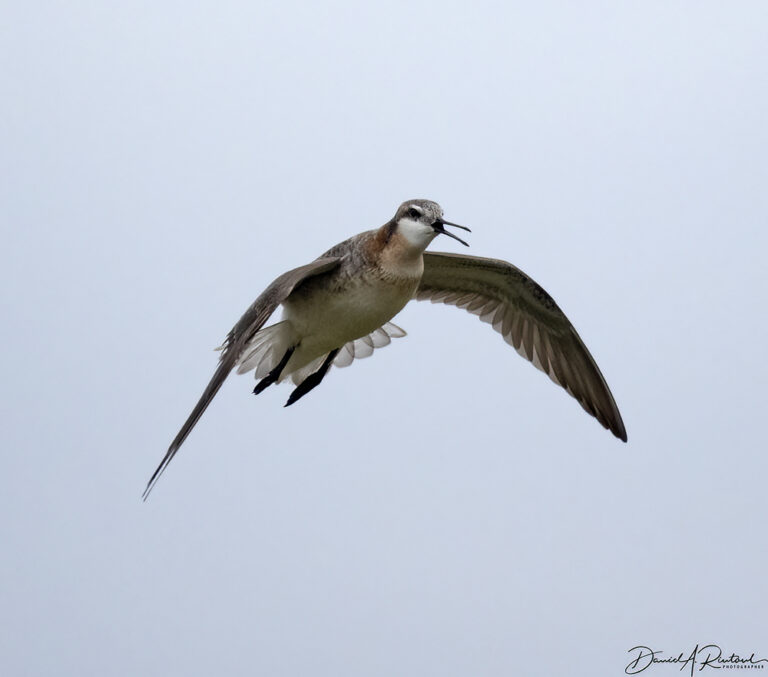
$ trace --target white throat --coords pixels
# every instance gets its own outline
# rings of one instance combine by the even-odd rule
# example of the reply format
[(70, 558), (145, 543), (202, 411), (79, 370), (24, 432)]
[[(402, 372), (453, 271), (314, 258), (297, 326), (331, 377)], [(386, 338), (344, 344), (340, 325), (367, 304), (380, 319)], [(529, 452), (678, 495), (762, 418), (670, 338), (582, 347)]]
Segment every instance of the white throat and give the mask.
[(423, 251), (436, 236), (437, 232), (432, 227), (418, 221), (407, 218), (401, 218), (398, 222), (398, 231), (409, 245)]

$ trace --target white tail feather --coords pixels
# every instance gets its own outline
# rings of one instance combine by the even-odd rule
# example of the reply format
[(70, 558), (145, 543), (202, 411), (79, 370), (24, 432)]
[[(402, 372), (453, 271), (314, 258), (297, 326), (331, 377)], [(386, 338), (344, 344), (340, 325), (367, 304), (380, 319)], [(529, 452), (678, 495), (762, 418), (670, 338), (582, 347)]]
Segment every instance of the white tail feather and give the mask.
[(361, 359), (369, 356), (374, 353), (374, 349), (383, 347), (389, 344), (392, 338), (398, 338), (406, 336), (406, 332), (401, 328), (391, 322), (387, 322), (381, 327), (377, 329), (369, 335), (359, 338), (344, 345), (335, 359), (333, 364), (337, 367), (341, 368), (349, 366), (356, 359)]
[[(333, 365), (340, 368), (350, 366), (355, 359), (363, 359), (373, 354), (374, 349), (383, 347), (389, 344), (392, 338), (404, 337), (406, 333), (403, 329), (389, 322), (370, 334), (349, 342), (342, 347), (334, 360)], [(327, 357), (328, 352), (290, 374), (291, 381), (297, 385), (304, 381), (308, 376), (318, 370)]]
[[(295, 385), (299, 385), (301, 383), (309, 376), (320, 368), (328, 354), (327, 353), (320, 356), (304, 366), (290, 373), (290, 378)], [(284, 376), (280, 380), (282, 383)]]
[[(246, 347), (238, 362), (237, 373), (242, 374), (254, 369), (257, 380), (263, 378), (276, 367), (283, 356), (296, 339), (289, 321), (284, 321), (258, 331)], [(347, 343), (340, 350), (333, 363), (337, 367), (347, 367), (355, 360), (371, 356), (375, 349), (383, 347), (391, 343), (392, 338), (404, 337), (406, 333), (403, 329), (392, 323), (388, 322), (370, 334)], [(300, 384), (310, 375), (319, 369), (329, 353), (326, 353), (287, 375), (284, 371), (279, 380), (281, 382), (288, 378), (296, 385)]]
[(275, 367), (293, 341), (293, 334), (289, 323), (284, 321), (265, 328), (256, 333), (244, 350), (238, 362), (237, 374), (242, 374), (254, 369), (256, 378), (263, 378)]

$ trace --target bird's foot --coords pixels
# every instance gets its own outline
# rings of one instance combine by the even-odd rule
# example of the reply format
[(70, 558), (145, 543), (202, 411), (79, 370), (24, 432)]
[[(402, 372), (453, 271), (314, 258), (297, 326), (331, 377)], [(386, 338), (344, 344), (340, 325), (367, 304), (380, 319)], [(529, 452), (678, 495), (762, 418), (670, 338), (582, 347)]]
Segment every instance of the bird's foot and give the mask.
[(321, 383), (335, 357), (340, 349), (336, 349), (330, 352), (319, 369), (310, 375), (300, 384), (293, 390), (288, 400), (284, 406), (290, 406)]

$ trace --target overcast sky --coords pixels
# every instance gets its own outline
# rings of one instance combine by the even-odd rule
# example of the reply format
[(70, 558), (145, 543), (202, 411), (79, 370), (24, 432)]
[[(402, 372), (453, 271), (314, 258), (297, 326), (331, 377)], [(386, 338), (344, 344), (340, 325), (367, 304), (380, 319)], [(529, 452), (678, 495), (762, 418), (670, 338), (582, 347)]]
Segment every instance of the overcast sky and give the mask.
[[(71, 2), (4, 2), (0, 11), (0, 281), (2, 349), (0, 513), (0, 673), (4, 675), (242, 675), (350, 677), (623, 674), (632, 646), (645, 645), (672, 655), (713, 641), (730, 652), (766, 657), (766, 405), (768, 154), (768, 5), (763, 2), (303, 2)], [(472, 227), (470, 253), (511, 260), (545, 287), (569, 316), (599, 364), (621, 409), (630, 439), (624, 446), (476, 317), (450, 307), (411, 303), (395, 320), (409, 335), (346, 370), (336, 370), (298, 405), (284, 410), (288, 385), (252, 396), (252, 376), (231, 377), (144, 505), (140, 492), (216, 367), (214, 348), (258, 293), (282, 271), (306, 263), (337, 242), (389, 220), (400, 202), (416, 196), (439, 201), (448, 219)], [(465, 251), (457, 242), (441, 237), (432, 249)], [(679, 674), (674, 666), (658, 664), (647, 677)]]

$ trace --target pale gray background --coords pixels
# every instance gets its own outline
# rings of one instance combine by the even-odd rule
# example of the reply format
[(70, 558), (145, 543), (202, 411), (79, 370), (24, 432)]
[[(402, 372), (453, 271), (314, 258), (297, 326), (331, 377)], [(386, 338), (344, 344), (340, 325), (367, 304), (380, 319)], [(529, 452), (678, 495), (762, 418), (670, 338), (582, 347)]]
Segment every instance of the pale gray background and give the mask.
[[(622, 675), (629, 647), (643, 643), (670, 653), (717, 641), (727, 651), (768, 653), (765, 461), (767, 144), (768, 6), (765, 2), (506, 3), (402, 2), (381, 3), (185, 2), (4, 2), (0, 21), (2, 282), (2, 471), (0, 475), (0, 672), (4, 675), (441, 675)], [(287, 386), (252, 397), (252, 377), (231, 377), (146, 504), (139, 502), (143, 486), (215, 368), (213, 348), (267, 282), (355, 232), (380, 225), (410, 196), (438, 200), (449, 219), (472, 226), (471, 253), (510, 259), (539, 281), (568, 313), (602, 368), (625, 417), (630, 443), (623, 446), (476, 318), (455, 309), (414, 303), (397, 320), (410, 335), (345, 371), (337, 370), (298, 406), (283, 410)], [(465, 251), (444, 237), (434, 248)], [(678, 674), (669, 665), (644, 674)]]

